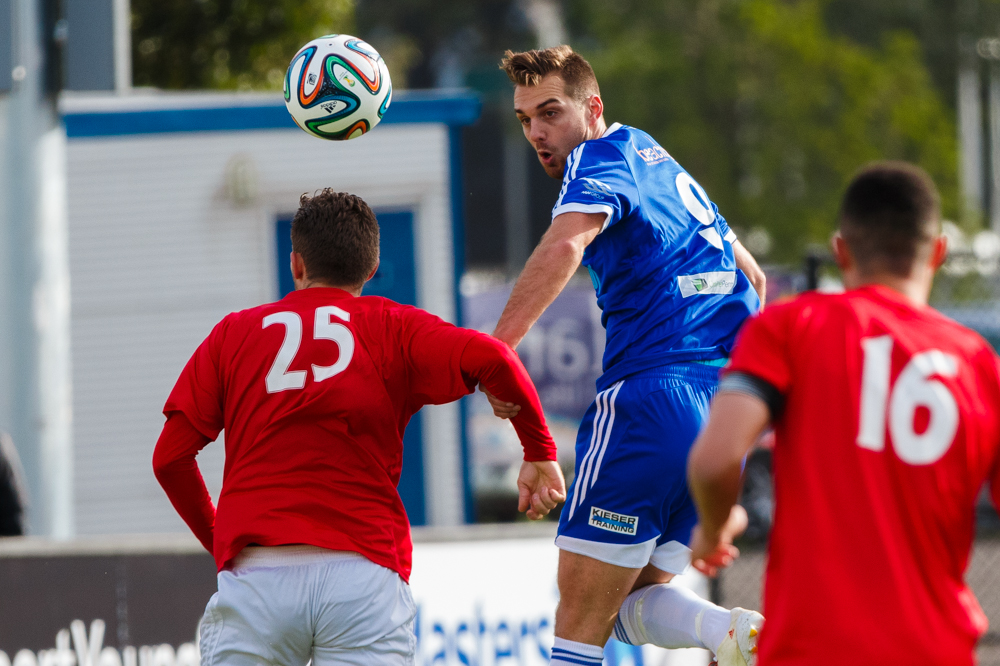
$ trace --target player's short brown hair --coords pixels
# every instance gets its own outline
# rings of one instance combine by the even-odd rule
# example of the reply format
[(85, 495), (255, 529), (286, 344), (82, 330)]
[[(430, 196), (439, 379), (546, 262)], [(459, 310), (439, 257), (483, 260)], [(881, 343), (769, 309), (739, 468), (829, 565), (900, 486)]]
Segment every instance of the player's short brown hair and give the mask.
[(307, 278), (333, 286), (348, 287), (362, 285), (376, 268), (379, 258), (379, 227), (376, 217), (365, 201), (357, 196), (327, 188), (311, 196), (304, 194), (300, 197), (300, 206), (293, 219), (291, 229), (292, 249), (303, 257)]
[(514, 84), (521, 86), (534, 86), (539, 84), (543, 78), (551, 74), (559, 74), (565, 85), (566, 93), (578, 103), (583, 103), (591, 96), (600, 94), (597, 80), (591, 65), (568, 45), (563, 45), (544, 49), (521, 52), (506, 51), (500, 65)]
[(884, 271), (905, 277), (910, 275), (916, 259), (940, 232), (940, 206), (938, 192), (930, 176), (922, 169), (909, 163), (888, 161), (874, 163), (865, 167), (854, 176), (845, 193), (839, 215), (840, 231), (862, 271)]

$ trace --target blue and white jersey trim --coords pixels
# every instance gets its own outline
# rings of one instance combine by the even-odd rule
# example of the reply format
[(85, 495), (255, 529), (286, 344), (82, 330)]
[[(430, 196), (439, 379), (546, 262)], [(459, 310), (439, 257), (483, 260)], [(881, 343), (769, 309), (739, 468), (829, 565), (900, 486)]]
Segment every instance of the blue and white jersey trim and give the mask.
[[(563, 204), (563, 200), (566, 194), (569, 183), (577, 178), (577, 173), (586, 143), (584, 142), (572, 151), (567, 160), (567, 165), (560, 193), (552, 212), (552, 220), (560, 215), (569, 212), (602, 213), (606, 216), (601, 232), (605, 231), (610, 223), (614, 212), (611, 206), (604, 204), (591, 204), (569, 203)], [(614, 123), (603, 133), (602, 138), (606, 137), (622, 127), (621, 123)], [(599, 186), (607, 188), (602, 182)]]
[(574, 485), (573, 500), (568, 517), (572, 518), (577, 507), (581, 506), (588, 489), (596, 483), (615, 419), (615, 400), (625, 381), (620, 381), (598, 394), (595, 400), (597, 408), (590, 445), (579, 468), (579, 474)]
[(552, 216), (553, 220), (560, 215), (570, 212), (593, 213), (602, 213), (606, 216), (601, 229), (601, 233), (608, 228), (613, 212), (613, 207), (603, 204), (590, 204), (568, 203), (556, 207), (553, 211)]
[(575, 177), (576, 171), (579, 165), (580, 159), (586, 144), (582, 143), (572, 151), (567, 159), (563, 181), (559, 197), (554, 207), (557, 208), (561, 205), (569, 184)]

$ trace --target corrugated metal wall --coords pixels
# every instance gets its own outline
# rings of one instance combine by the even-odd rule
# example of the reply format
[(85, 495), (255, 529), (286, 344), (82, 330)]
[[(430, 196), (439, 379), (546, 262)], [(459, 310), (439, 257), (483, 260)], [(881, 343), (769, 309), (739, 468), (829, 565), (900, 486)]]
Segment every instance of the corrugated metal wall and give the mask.
[[(418, 265), (418, 298), (422, 306), (454, 322), (453, 258), (449, 198), (448, 133), (442, 124), (384, 126), (359, 139), (341, 143), (319, 141), (296, 130), (190, 133), (71, 139), (68, 146), (70, 247), (71, 260), (76, 524), (79, 534), (176, 531), (186, 530), (155, 481), (149, 461), (163, 421), (160, 410), (180, 370), (197, 345), (225, 314), (277, 298), (273, 223), (277, 216), (295, 211), (299, 194), (328, 186), (362, 195), (373, 207), (413, 208), (416, 219), (416, 242), (423, 255)], [(428, 453), (435, 469), (460, 470), (456, 408), (451, 406), (425, 419), (425, 442), (446, 442)], [(214, 497), (221, 485), (222, 445), (212, 444), (198, 458)], [(456, 522), (440, 500), (432, 503), (432, 522)], [(457, 511), (461, 511), (461, 482), (454, 482)]]

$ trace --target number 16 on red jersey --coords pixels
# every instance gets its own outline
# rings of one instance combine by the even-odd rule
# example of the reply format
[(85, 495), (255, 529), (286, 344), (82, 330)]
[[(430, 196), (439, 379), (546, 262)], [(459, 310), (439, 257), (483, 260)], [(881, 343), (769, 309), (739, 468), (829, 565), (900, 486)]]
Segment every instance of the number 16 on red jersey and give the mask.
[[(861, 339), (864, 354), (860, 406), (859, 430), (856, 442), (860, 447), (875, 451), (885, 450), (886, 419), (893, 447), (900, 460), (913, 465), (929, 465), (940, 459), (951, 446), (959, 425), (959, 411), (955, 398), (944, 383), (934, 377), (955, 377), (958, 372), (958, 361), (954, 356), (935, 349), (918, 353), (911, 357), (897, 378), (894, 384), (890, 386), (891, 360), (894, 339), (888, 335)], [(916, 416), (920, 407), (927, 409), (928, 419), (926, 428), (920, 433), (916, 432)]]

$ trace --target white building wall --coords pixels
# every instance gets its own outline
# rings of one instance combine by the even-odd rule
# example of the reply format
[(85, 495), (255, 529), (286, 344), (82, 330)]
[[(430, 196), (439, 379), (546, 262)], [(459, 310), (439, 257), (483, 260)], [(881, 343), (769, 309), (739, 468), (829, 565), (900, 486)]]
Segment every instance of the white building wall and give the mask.
[[(418, 267), (418, 304), (450, 321), (455, 319), (449, 188), (448, 133), (444, 124), (386, 125), (361, 138), (347, 142), (323, 142), (296, 130), (184, 133), (70, 139), (68, 149), (76, 510), (77, 531), (81, 534), (177, 531), (186, 530), (156, 482), (151, 469), (152, 450), (163, 423), (161, 408), (181, 369), (197, 345), (225, 314), (273, 300), (278, 297), (273, 224), (277, 216), (295, 212), (299, 195), (327, 186), (361, 195), (374, 207), (403, 207), (415, 210), (415, 235), (421, 258)], [(462, 520), (461, 456), (457, 406), (451, 405), (425, 412), (424, 433), (429, 523), (456, 524)], [(223, 447), (215, 442), (198, 459), (214, 498), (221, 484)]]

